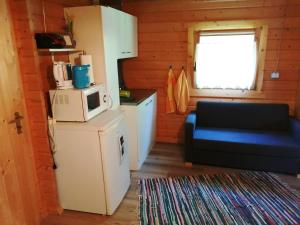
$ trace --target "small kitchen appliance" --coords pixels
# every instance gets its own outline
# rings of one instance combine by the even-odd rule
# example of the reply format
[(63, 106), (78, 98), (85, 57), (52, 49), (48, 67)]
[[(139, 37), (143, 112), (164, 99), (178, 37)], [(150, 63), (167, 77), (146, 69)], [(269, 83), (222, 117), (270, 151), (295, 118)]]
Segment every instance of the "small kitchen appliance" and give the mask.
[(53, 117), (57, 121), (74, 121), (83, 122), (87, 121), (109, 108), (109, 101), (104, 84), (97, 84), (99, 85), (92, 86), (88, 88), (82, 89), (76, 89), (54, 90), (49, 90), (52, 111)]
[(57, 167), (55, 171), (60, 204), (63, 209), (75, 210), (85, 212), (112, 215), (115, 211), (124, 197), (130, 185), (129, 158), (129, 154), (127, 134), (127, 126), (124, 119), (123, 113), (119, 110), (109, 110), (85, 123), (65, 122), (58, 122), (53, 125), (55, 144), (55, 152), (54, 157)]
[(70, 63), (66, 63), (62, 61), (58, 61), (60, 62), (54, 62), (53, 65), (53, 72), (54, 78), (56, 82), (57, 89), (66, 89), (73, 88), (72, 79), (72, 68)]
[(89, 69), (90, 65), (75, 65), (77, 66), (73, 66), (74, 84), (75, 88), (80, 89), (86, 88), (90, 86), (90, 84)]

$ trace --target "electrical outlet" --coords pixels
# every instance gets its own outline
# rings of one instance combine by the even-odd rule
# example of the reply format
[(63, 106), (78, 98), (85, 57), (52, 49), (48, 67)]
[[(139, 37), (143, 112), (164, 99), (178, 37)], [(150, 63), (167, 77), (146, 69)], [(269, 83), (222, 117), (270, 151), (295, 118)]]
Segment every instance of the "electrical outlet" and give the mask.
[(271, 74), (271, 79), (279, 79), (280, 74), (279, 73), (278, 71), (273, 71)]

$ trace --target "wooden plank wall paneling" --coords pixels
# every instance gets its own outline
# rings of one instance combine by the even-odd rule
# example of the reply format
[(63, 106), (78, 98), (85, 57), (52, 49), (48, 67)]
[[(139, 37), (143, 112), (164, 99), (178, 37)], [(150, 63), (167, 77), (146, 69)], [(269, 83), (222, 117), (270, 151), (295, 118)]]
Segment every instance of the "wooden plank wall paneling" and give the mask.
[[(189, 110), (194, 109), (197, 100), (251, 102), (260, 102), (287, 103), (290, 107), (290, 114), (294, 116), (296, 95), (298, 85), (300, 65), (300, 0), (225, 0), (213, 1), (203, 0), (199, 1), (193, 0), (159, 0), (155, 1), (145, 0), (124, 0), (123, 10), (138, 17), (139, 58), (126, 60), (123, 66), (126, 85), (130, 88), (155, 88), (158, 92), (157, 140), (164, 142), (182, 142), (183, 136), (183, 123), (186, 115), (170, 115), (165, 113), (165, 84), (169, 65), (173, 65), (175, 74), (179, 75), (182, 64), (186, 69), (187, 49), (187, 27), (193, 22), (224, 20), (252, 20), (256, 19), (265, 20), (269, 25), (269, 32), (265, 65), (263, 88), (265, 95), (264, 99), (213, 98), (192, 97), (189, 106)], [(276, 70), (277, 60), (279, 59), (278, 69), (280, 73), (280, 80), (270, 80), (271, 71)]]
[[(47, 102), (47, 93), (50, 87), (53, 87), (51, 68), (52, 64), (50, 55), (38, 53), (36, 47), (34, 39), (34, 32), (44, 32), (43, 17), (43, 4), (45, 13), (47, 32), (62, 32), (64, 25), (63, 7), (85, 5), (91, 4), (91, 0), (52, 0), (48, 1), (36, 0), (10, 0), (13, 19), (14, 29), (20, 63), (21, 73), (27, 110), (29, 115), (29, 121), (37, 173), (41, 198), (40, 211), (43, 218), (48, 214), (57, 212), (59, 210), (55, 179), (52, 167), (53, 163), (52, 160), (47, 131), (47, 114), (46, 110)], [(61, 55), (59, 59), (66, 59), (66, 55)]]

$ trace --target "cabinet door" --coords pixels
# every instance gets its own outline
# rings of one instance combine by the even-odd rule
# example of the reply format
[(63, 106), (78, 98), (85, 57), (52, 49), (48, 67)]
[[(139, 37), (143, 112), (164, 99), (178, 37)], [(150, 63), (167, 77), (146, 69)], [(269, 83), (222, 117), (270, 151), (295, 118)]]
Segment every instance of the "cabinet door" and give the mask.
[(151, 144), (150, 148), (151, 147), (155, 144), (156, 134), (156, 125), (157, 103), (157, 96), (156, 92), (153, 96), (152, 94), (152, 108), (151, 110), (152, 114), (152, 118), (151, 123), (152, 121), (151, 132)]
[(127, 132), (127, 126), (124, 119), (122, 119), (103, 132), (100, 132), (101, 147), (104, 175), (105, 184), (106, 200), (107, 214), (112, 215), (122, 200), (127, 191), (130, 184), (129, 159), (129, 154)]
[(127, 50), (127, 31), (126, 33), (127, 27), (127, 20), (126, 22), (127, 15), (125, 13), (121, 12), (120, 11), (118, 16), (119, 24), (119, 58), (126, 58)]
[(119, 23), (120, 31), (119, 38), (120, 54), (120, 58), (125, 58), (136, 57), (137, 55), (137, 18), (126, 13), (120, 11), (119, 16)]
[(153, 114), (154, 111), (153, 108), (154, 107), (153, 96), (151, 96), (140, 106), (138, 114), (138, 124), (139, 136), (138, 140), (139, 152), (139, 161), (141, 165), (144, 162), (148, 155), (152, 142), (153, 121), (152, 119), (154, 115)]
[(137, 41), (138, 43), (137, 36), (137, 18), (133, 16), (129, 15), (128, 14), (126, 21), (127, 19), (127, 34), (128, 52), (128, 56), (131, 57), (136, 57), (138, 56)]
[[(80, 211), (93, 213), (106, 214), (105, 190), (104, 186), (103, 169), (101, 158), (101, 153), (100, 149), (98, 132), (85, 131), (84, 128), (78, 127), (75, 129), (57, 123), (54, 128), (55, 134), (55, 139), (56, 151), (54, 156), (57, 167), (55, 171), (59, 197), (61, 206), (65, 209), (75, 210)], [(83, 127), (85, 125), (79, 125)]]

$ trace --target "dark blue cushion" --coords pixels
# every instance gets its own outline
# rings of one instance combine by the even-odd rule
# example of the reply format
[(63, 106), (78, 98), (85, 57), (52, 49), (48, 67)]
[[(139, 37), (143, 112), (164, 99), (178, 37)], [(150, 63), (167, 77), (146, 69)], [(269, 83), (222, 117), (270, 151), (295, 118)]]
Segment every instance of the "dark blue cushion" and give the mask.
[(197, 102), (197, 126), (215, 127), (224, 128), (250, 129), (257, 130), (280, 130), (285, 131), (289, 129), (289, 110), (288, 105), (284, 104), (271, 104), (249, 103), (235, 103), (213, 102)]
[(300, 121), (295, 119), (290, 118), (290, 131), (293, 137), (296, 141), (300, 143)]
[(300, 144), (294, 140), (292, 135), (287, 132), (263, 131), (246, 130), (238, 129), (219, 128), (197, 127), (194, 133), (194, 144), (197, 149), (201, 149), (219, 151), (234, 152), (237, 154), (249, 154), (270, 156), (281, 157), (300, 157)]

